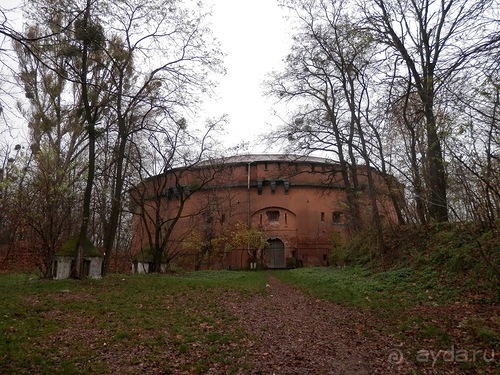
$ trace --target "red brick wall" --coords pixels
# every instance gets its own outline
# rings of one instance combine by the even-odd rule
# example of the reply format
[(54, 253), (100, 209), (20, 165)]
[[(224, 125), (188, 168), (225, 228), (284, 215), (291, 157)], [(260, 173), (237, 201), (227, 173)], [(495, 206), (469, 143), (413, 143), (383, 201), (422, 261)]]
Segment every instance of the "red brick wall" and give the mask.
[[(346, 196), (338, 166), (311, 158), (306, 161), (291, 162), (275, 159), (271, 155), (267, 161), (249, 154), (247, 162), (242, 159), (237, 162), (227, 163), (209, 187), (195, 193), (187, 200), (182, 218), (176, 226), (171, 239), (182, 238), (184, 232), (192, 229), (199, 231), (202, 235), (207, 225), (206, 218), (200, 213), (209, 201), (213, 203), (213, 226), (220, 228), (239, 221), (247, 223), (265, 233), (269, 239), (278, 239), (283, 242), (286, 258), (294, 258), (307, 266), (327, 265), (327, 256), (332, 248), (329, 241), (332, 233), (337, 233), (344, 239), (348, 237), (348, 226), (344, 219), (339, 224), (332, 219), (334, 212), (345, 211)], [(142, 224), (135, 215), (133, 229), (132, 253), (137, 252), (147, 246), (147, 238)], [(381, 214), (386, 222), (395, 221), (394, 212), (389, 200), (384, 194), (386, 187), (379, 177), (377, 189), (382, 193), (379, 198)], [(174, 170), (164, 176), (149, 181), (150, 187), (161, 186), (163, 191), (175, 186)], [(246, 252), (239, 252), (226, 258), (226, 263), (237, 268), (247, 264)], [(368, 224), (371, 212), (367, 192), (362, 192), (360, 202), (362, 219)], [(165, 196), (162, 202), (163, 218), (176, 210), (179, 203), (174, 196), (169, 199)], [(197, 181), (203, 173), (198, 169), (184, 175), (180, 181), (183, 186)], [(360, 184), (366, 183), (366, 172), (363, 167), (358, 167)], [(279, 221), (269, 220), (268, 211), (279, 211)], [(210, 167), (206, 167), (204, 176), (209, 174)]]
[(39, 256), (27, 242), (18, 242), (12, 246), (6, 244), (0, 245), (0, 273), (39, 272), (42, 264), (41, 260)]

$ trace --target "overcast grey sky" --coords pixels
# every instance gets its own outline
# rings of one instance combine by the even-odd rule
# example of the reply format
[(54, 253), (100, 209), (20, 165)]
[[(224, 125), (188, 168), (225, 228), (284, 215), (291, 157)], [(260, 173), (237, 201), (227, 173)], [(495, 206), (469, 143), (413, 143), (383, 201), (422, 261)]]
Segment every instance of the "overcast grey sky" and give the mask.
[[(266, 100), (262, 95), (262, 89), (261, 85), (267, 73), (280, 67), (283, 59), (289, 50), (291, 37), (281, 9), (277, 6), (277, 0), (254, 0), (250, 1), (234, 0), (204, 0), (205, 4), (213, 10), (212, 26), (215, 37), (221, 42), (223, 51), (227, 53), (225, 64), (228, 74), (220, 79), (220, 84), (216, 89), (219, 99), (206, 102), (199, 114), (201, 118), (218, 116), (224, 113), (228, 115), (228, 123), (226, 127), (226, 135), (223, 139), (226, 146), (230, 147), (244, 141), (252, 143), (250, 152), (266, 152), (266, 147), (262, 144), (257, 142), (258, 135), (269, 130), (271, 124), (279, 124), (278, 118), (271, 115), (273, 100)], [(23, 0), (0, 0), (3, 7), (9, 8), (20, 4)]]
[[(271, 115), (273, 100), (266, 100), (262, 95), (261, 85), (267, 73), (274, 69), (279, 69), (283, 59), (289, 51), (291, 40), (290, 31), (275, 0), (254, 0), (250, 1), (232, 0), (206, 0), (209, 4), (213, 4), (213, 30), (216, 37), (221, 41), (223, 50), (228, 53), (225, 63), (227, 68), (227, 75), (222, 79), (217, 91), (221, 98), (216, 102), (210, 102), (206, 104), (208, 114), (227, 113), (229, 117), (229, 122), (225, 139), (229, 145), (237, 143), (242, 140), (252, 142), (261, 133), (269, 130), (269, 124), (279, 125), (279, 119)], [(266, 152), (264, 144), (254, 143), (249, 151), (256, 152)]]

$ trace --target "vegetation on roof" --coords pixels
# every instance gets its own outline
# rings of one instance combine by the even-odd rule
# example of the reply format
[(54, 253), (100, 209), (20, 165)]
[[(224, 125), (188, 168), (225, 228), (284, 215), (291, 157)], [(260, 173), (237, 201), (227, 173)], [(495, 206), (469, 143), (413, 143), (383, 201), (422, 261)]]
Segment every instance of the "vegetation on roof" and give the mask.
[[(76, 251), (77, 235), (66, 242), (62, 245), (60, 250), (55, 255), (62, 256), (76, 256)], [(89, 257), (100, 257), (102, 256), (97, 249), (90, 239), (86, 238), (83, 245), (84, 252), (84, 256)]]

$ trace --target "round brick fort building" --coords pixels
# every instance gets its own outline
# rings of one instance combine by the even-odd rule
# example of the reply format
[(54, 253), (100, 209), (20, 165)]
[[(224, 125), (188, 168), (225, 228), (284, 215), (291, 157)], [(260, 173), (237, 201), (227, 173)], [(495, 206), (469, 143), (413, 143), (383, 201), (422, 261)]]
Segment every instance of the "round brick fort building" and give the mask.
[[(263, 154), (233, 156), (191, 166), (167, 169), (163, 174), (144, 180), (131, 194), (134, 216), (132, 237), (132, 252), (135, 256), (135, 272), (161, 271), (174, 263), (189, 269), (214, 268), (226, 268), (237, 269), (258, 267), (269, 268), (283, 268), (299, 266), (325, 266), (329, 264), (329, 254), (334, 243), (348, 237), (350, 230), (350, 216), (345, 188), (338, 163), (322, 158), (291, 155)], [(373, 170), (379, 215), (385, 224), (396, 220), (394, 210), (387, 193), (388, 189), (380, 175)], [(357, 166), (359, 189), (356, 195), (360, 210), (360, 221), (364, 226), (369, 225), (371, 212), (367, 190), (366, 167)], [(254, 245), (256, 233), (264, 239), (265, 246)], [(238, 232), (244, 232), (237, 242)]]

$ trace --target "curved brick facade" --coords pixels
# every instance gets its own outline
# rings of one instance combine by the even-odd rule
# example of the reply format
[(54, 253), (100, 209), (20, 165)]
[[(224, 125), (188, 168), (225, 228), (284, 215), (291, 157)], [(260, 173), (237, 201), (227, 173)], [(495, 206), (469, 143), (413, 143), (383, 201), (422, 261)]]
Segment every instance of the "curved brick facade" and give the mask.
[[(218, 162), (197, 167), (188, 171), (173, 169), (144, 183), (150, 193), (143, 195), (146, 202), (155, 196), (154, 191), (161, 191), (162, 220), (174, 217), (179, 207), (183, 205), (182, 215), (175, 226), (167, 247), (167, 252), (177, 251), (182, 255), (176, 258), (183, 265), (190, 269), (196, 261), (204, 268), (248, 268), (255, 259), (265, 268), (284, 268), (296, 265), (313, 266), (327, 266), (332, 237), (345, 238), (348, 234), (345, 190), (343, 186), (338, 164), (321, 158), (284, 155), (241, 155), (228, 158)], [(196, 246), (185, 246), (186, 243), (193, 243), (193, 237), (202, 241), (209, 237), (217, 237), (221, 232), (233, 230), (236, 222), (242, 222), (264, 233), (269, 243), (268, 247), (252, 260), (252, 250), (237, 247), (225, 252), (220, 245), (200, 259), (201, 253), (194, 250)], [(135, 254), (146, 247), (149, 240), (143, 222), (135, 215), (132, 247)], [(385, 189), (381, 179), (376, 175), (378, 181), (379, 209), (385, 221), (395, 220), (392, 207), (385, 195)], [(367, 192), (360, 191), (360, 205), (364, 222), (368, 222), (369, 212)], [(358, 170), (360, 183), (366, 182), (365, 170), (362, 166)], [(158, 206), (147, 204), (151, 217)], [(190, 196), (183, 200), (179, 194)]]

